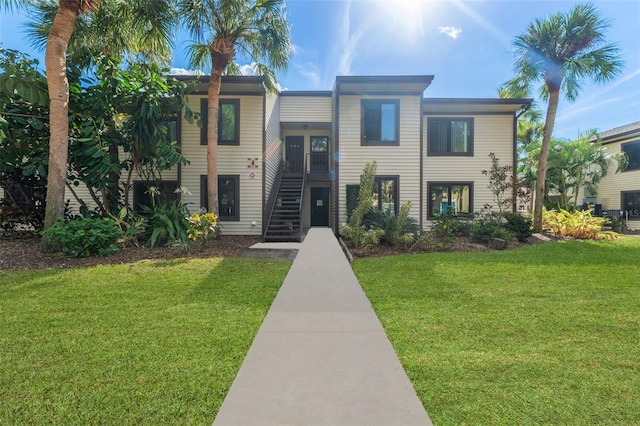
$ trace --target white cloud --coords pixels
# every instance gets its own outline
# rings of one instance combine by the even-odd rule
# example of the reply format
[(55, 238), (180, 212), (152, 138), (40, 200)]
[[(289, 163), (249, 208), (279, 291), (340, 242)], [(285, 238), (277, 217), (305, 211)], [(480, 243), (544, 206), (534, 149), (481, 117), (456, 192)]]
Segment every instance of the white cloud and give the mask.
[(200, 70), (190, 70), (182, 68), (171, 68), (169, 72), (170, 75), (191, 75), (195, 76), (198, 75), (203, 75), (203, 72)]
[(445, 34), (453, 39), (457, 39), (459, 35), (462, 31), (462, 30), (463, 29), (452, 26), (447, 26), (443, 27), (439, 27), (440, 34), (441, 33)]
[(309, 81), (311, 87), (317, 87), (320, 83), (320, 77), (318, 69), (315, 64), (311, 63), (312, 62), (308, 62), (303, 65), (296, 65), (297, 71)]
[(240, 71), (241, 75), (246, 76), (255, 76), (256, 74), (256, 64), (254, 61), (254, 63), (242, 65), (239, 66)]

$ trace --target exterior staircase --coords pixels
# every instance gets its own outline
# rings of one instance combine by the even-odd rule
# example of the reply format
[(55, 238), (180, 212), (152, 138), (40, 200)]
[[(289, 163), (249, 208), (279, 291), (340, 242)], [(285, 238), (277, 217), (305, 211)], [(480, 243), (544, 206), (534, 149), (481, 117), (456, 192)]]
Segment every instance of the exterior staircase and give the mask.
[(302, 215), (302, 202), (304, 195), (304, 177), (300, 175), (290, 175), (284, 174), (281, 179), (274, 205), (264, 236), (264, 241), (269, 242), (299, 242), (301, 239)]

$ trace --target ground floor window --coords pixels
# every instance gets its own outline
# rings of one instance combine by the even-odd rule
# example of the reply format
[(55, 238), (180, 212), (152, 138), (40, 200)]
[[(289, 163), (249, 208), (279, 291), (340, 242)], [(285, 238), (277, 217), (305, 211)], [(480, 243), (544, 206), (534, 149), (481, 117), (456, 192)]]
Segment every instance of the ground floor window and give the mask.
[(622, 197), (622, 208), (630, 218), (640, 218), (640, 191), (625, 191), (621, 193)]
[(384, 210), (390, 210), (397, 213), (398, 209), (398, 196), (399, 192), (398, 187), (399, 176), (376, 176), (374, 181), (373, 196), (374, 194), (373, 208)]
[(178, 188), (178, 181), (161, 181), (157, 182), (145, 181), (133, 181), (133, 207), (135, 212), (142, 212), (142, 206), (152, 207), (153, 205), (167, 207), (174, 202), (178, 200), (179, 195), (176, 191)]
[[(220, 221), (239, 221), (239, 175), (218, 175), (218, 216)], [(207, 175), (201, 175), (201, 207), (207, 209), (208, 204), (207, 179)]]
[(473, 200), (472, 196), (473, 190), (473, 183), (469, 182), (430, 182), (428, 185), (428, 216), (430, 220), (435, 216), (449, 211), (456, 215), (461, 215), (468, 214), (473, 212)]

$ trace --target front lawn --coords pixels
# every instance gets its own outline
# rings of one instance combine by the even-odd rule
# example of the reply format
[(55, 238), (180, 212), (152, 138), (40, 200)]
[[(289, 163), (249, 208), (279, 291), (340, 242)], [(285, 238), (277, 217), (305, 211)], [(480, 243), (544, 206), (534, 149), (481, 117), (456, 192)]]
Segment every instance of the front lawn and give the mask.
[(512, 251), (477, 253), (440, 253), (357, 260), (353, 266), (419, 396), (435, 424), (638, 424), (640, 420), (640, 237), (608, 242), (564, 242), (523, 247)]
[(23, 272), (0, 272), (0, 424), (211, 424), (290, 266), (290, 261), (242, 258), (156, 261), (78, 269)]

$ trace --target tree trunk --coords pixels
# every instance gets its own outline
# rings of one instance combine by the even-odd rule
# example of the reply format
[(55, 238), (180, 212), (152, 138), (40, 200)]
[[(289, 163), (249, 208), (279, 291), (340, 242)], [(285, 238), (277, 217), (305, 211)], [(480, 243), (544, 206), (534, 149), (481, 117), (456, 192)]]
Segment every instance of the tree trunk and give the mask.
[(70, 0), (60, 0), (59, 7), (54, 19), (47, 42), (45, 58), (48, 87), (50, 102), (50, 142), (44, 229), (48, 229), (60, 217), (64, 215), (64, 197), (67, 168), (69, 124), (68, 118), (69, 86), (67, 77), (66, 56), (67, 46), (74, 30), (79, 10), (79, 2)]
[(559, 98), (559, 87), (558, 90), (549, 90), (549, 99), (546, 116), (540, 155), (539, 157), (535, 192), (534, 209), (534, 228), (535, 232), (542, 232), (542, 218), (544, 199), (546, 178), (548, 154), (550, 148), (551, 138), (555, 122)]
[(218, 121), (219, 109), (219, 95), (220, 91), (222, 74), (224, 69), (218, 69), (214, 66), (212, 70), (208, 88), (208, 108), (207, 115), (208, 119), (207, 136), (207, 192), (208, 200), (207, 211), (218, 215), (218, 191), (217, 168)]
[(212, 68), (208, 90), (208, 110), (207, 115), (208, 119), (207, 138), (208, 142), (207, 151), (207, 179), (208, 211), (217, 215), (219, 214), (218, 207), (217, 155), (218, 131), (219, 96), (220, 92), (222, 76), (229, 64), (235, 56), (235, 39), (228, 37), (221, 36), (215, 38), (209, 46), (212, 63)]

